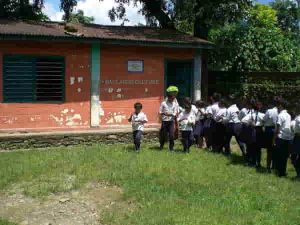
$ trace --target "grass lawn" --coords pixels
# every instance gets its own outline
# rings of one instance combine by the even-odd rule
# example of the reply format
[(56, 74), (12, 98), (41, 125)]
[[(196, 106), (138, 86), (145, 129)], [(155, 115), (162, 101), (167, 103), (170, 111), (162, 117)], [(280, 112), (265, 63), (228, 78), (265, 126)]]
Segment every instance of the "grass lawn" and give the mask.
[[(100, 145), (82, 146), (63, 149), (54, 149), (43, 151), (0, 153), (0, 190), (5, 191), (14, 187), (22, 188), (26, 195), (41, 198), (50, 194), (75, 189), (79, 189), (88, 182), (106, 181), (122, 188), (125, 200), (132, 199), (135, 205), (134, 210), (122, 213), (117, 210), (108, 210), (104, 212), (102, 220), (103, 224), (172, 225), (195, 225), (199, 224), (216, 225), (300, 225), (300, 182), (296, 182), (291, 179), (295, 174), (291, 166), (289, 168), (289, 178), (278, 178), (274, 175), (256, 172), (255, 169), (243, 166), (241, 157), (237, 154), (227, 158), (223, 156), (203, 151), (192, 149), (192, 153), (188, 155), (177, 153), (170, 154), (166, 151), (160, 152), (151, 146), (144, 145), (143, 151), (139, 154), (132, 152), (130, 146), (122, 145), (104, 146)], [(66, 176), (75, 178), (66, 185)], [(0, 219), (0, 225), (12, 225), (5, 222)]]

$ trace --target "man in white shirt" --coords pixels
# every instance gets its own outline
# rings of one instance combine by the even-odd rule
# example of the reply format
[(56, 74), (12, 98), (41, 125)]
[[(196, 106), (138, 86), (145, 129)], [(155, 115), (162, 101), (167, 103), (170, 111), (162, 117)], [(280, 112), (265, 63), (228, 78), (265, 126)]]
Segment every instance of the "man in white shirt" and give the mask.
[(166, 139), (167, 135), (169, 139), (169, 151), (173, 151), (174, 147), (175, 131), (176, 125), (175, 121), (177, 116), (179, 112), (179, 105), (177, 101), (176, 97), (178, 93), (178, 88), (174, 86), (170, 86), (167, 90), (167, 99), (161, 103), (161, 104), (159, 112), (160, 116), (161, 116), (162, 124), (160, 132), (160, 149), (162, 150), (164, 146)]
[(293, 133), (291, 127), (291, 115), (287, 112), (286, 108), (287, 102), (283, 99), (282, 98), (278, 100), (277, 107), (279, 112), (278, 119), (276, 125), (275, 136), (274, 134), (273, 144), (276, 145), (275, 158), (275, 166), (277, 170), (279, 178), (280, 177), (286, 176), (287, 161), (288, 161), (289, 154), (289, 150), (291, 146), (293, 138)]
[(182, 140), (183, 148), (185, 153), (189, 153), (190, 149), (190, 148), (192, 145), (194, 137), (193, 136), (193, 126), (195, 125), (195, 121), (196, 117), (195, 118), (194, 112), (192, 112), (191, 104), (185, 104), (184, 109), (185, 107), (185, 111), (181, 112), (178, 117), (179, 127), (180, 130), (182, 135)]
[(142, 109), (142, 104), (140, 103), (135, 103), (134, 106), (135, 112), (132, 114), (128, 120), (128, 121), (132, 123), (133, 136), (134, 146), (135, 144), (135, 149), (138, 153), (140, 150), (141, 140), (143, 133), (144, 128), (144, 124), (148, 122), (147, 116), (141, 111)]
[(276, 106), (278, 97), (275, 97), (273, 102), (275, 106), (267, 110), (265, 114), (264, 119), (265, 130), (264, 132), (265, 136), (265, 140), (267, 151), (267, 169), (269, 173), (271, 172), (272, 158), (273, 157), (272, 154), (274, 150), (272, 143), (274, 135), (276, 125), (278, 117), (278, 110)]

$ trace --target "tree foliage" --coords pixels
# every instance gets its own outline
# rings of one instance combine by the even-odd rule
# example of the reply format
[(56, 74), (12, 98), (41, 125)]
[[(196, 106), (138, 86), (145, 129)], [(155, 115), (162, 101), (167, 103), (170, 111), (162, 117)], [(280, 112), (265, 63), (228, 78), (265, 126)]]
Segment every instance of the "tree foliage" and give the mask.
[(66, 17), (64, 14), (63, 19), (64, 21), (69, 22), (76, 23), (89, 24), (94, 22), (94, 17), (91, 17), (85, 16), (83, 11), (81, 10), (79, 10), (75, 13), (71, 13), (69, 19), (66, 19)]
[(212, 52), (211, 62), (214, 69), (217, 69), (233, 71), (300, 71), (300, 50), (294, 40), (288, 38), (278, 26), (278, 24), (275, 10), (268, 6), (258, 4), (250, 10), (248, 19), (234, 24), (227, 24), (224, 28), (213, 30), (210, 34), (210, 38), (219, 48)]
[(271, 3), (272, 8), (276, 10), (278, 19), (278, 23), (281, 29), (287, 32), (299, 32), (300, 20), (300, 0), (299, 1), (298, 6), (295, 1), (289, 0), (275, 0), (275, 1)]
[(140, 11), (146, 18), (149, 25), (158, 25), (164, 28), (178, 28), (186, 32), (193, 32), (195, 36), (206, 38), (208, 37), (208, 32), (213, 26), (222, 25), (226, 22), (233, 21), (241, 17), (252, 2), (251, 0), (150, 0), (115, 0), (118, 4), (118, 6), (111, 9), (109, 15), (112, 21), (116, 19), (126, 20), (126, 11), (125, 6), (132, 3), (136, 6), (138, 2), (142, 5), (142, 9)]
[(44, 2), (43, 0), (35, 0), (31, 1), (27, 0), (1, 0), (0, 7), (0, 19), (11, 19), (32, 20), (39, 20), (37, 21), (44, 20), (50, 20), (47, 16), (42, 13), (42, 9)]

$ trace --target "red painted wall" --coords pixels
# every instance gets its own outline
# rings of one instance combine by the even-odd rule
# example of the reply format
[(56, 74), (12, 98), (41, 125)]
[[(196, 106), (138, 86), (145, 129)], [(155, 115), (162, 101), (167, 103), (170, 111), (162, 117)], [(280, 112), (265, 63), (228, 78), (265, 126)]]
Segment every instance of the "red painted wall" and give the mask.
[[(154, 123), (152, 124), (158, 123), (158, 113), (159, 107), (164, 95), (164, 81), (165, 59), (179, 59), (184, 60), (189, 59), (193, 59), (193, 50), (189, 50), (164, 48), (145, 47), (123, 46), (102, 46), (101, 51), (101, 74), (100, 97), (104, 114), (101, 118), (101, 125), (122, 124), (128, 124), (127, 119), (133, 111), (133, 106), (135, 102), (141, 102), (143, 105), (143, 110), (147, 115), (149, 120), (149, 124)], [(144, 73), (132, 73), (128, 72), (127, 64), (128, 60), (144, 60)], [(145, 80), (149, 84), (133, 84), (129, 85), (115, 84), (115, 80), (132, 80), (139, 83), (140, 81)], [(114, 83), (110, 85), (110, 81), (113, 81)]]
[[(23, 128), (27, 129), (56, 128), (73, 128), (84, 127), (88, 128), (90, 125), (90, 74), (89, 70), (90, 62), (90, 49), (89, 45), (65, 43), (25, 42), (6, 42), (0, 41), (0, 102), (0, 129), (8, 129)], [(26, 103), (3, 103), (3, 98), (2, 83), (3, 79), (2, 75), (3, 71), (2, 66), (2, 58), (4, 54), (18, 54), (41, 55), (56, 55), (65, 56), (66, 69), (65, 72), (65, 102), (60, 104), (55, 103), (34, 103), (30, 104)], [(75, 79), (74, 84), (71, 85), (71, 76)], [(78, 82), (78, 77), (83, 77), (83, 82)]]
[[(0, 129), (27, 129), (90, 128), (90, 46), (85, 44), (65, 43), (25, 42), (8, 42), (0, 41)], [(164, 91), (164, 81), (165, 59), (180, 59), (184, 60), (193, 58), (193, 50), (163, 48), (101, 45), (101, 76), (100, 95), (102, 114), (100, 117), (102, 127), (107, 126), (124, 124), (128, 124), (127, 119), (133, 111), (133, 104), (138, 101), (144, 105), (144, 111), (147, 115), (149, 120), (149, 124), (157, 124), (158, 120), (158, 111), (160, 103), (163, 99)], [(60, 104), (29, 103), (3, 103), (3, 96), (2, 85), (3, 77), (2, 72), (3, 54), (55, 55), (65, 56), (66, 67), (65, 76), (65, 102)], [(127, 64), (128, 60), (144, 60), (144, 73), (131, 73), (127, 71)], [(115, 80), (133, 80), (139, 84), (116, 84)], [(140, 84), (141, 80), (146, 80), (147, 84)], [(83, 78), (83, 81), (78, 80), (79, 76)]]

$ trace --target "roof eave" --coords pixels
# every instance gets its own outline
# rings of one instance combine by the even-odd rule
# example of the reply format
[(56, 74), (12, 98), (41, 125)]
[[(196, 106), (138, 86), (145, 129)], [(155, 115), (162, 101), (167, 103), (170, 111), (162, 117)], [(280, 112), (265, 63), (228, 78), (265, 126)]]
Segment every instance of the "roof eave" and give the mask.
[(49, 41), (49, 40), (57, 42), (72, 42), (91, 43), (100, 42), (104, 44), (121, 45), (141, 46), (158, 47), (178, 48), (201, 49), (213, 49), (214, 44), (209, 42), (205, 43), (194, 42), (190, 43), (186, 42), (165, 42), (149, 41), (129, 40), (115, 39), (93, 38), (89, 37), (63, 36), (46, 36), (40, 35), (42, 36), (31, 35), (9, 34), (0, 34), (0, 40), (29, 41)]

